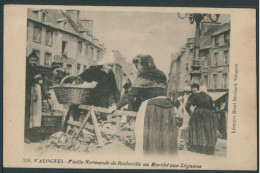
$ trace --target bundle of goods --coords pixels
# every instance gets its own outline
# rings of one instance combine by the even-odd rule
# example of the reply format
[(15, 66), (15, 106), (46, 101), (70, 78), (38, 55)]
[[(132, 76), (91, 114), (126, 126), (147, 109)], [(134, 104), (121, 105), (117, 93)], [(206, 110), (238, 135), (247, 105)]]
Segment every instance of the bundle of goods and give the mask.
[(89, 98), (90, 94), (90, 93), (97, 83), (95, 82), (88, 83), (83, 81), (80, 77), (76, 76), (67, 76), (63, 78), (60, 84), (60, 85), (52, 87), (50, 88), (54, 90), (54, 91), (58, 101), (61, 104), (86, 104)]

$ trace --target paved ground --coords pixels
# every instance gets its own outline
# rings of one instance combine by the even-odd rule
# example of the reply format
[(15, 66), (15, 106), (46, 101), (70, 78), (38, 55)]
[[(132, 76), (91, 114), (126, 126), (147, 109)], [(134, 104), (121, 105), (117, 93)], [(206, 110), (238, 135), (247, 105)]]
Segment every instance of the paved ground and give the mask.
[[(124, 144), (119, 141), (118, 139), (114, 139), (112, 143), (108, 144), (101, 148), (97, 148), (94, 146), (90, 146), (89, 149), (88, 149), (91, 154), (104, 154), (104, 155), (113, 153), (114, 154), (133, 154), (134, 152), (133, 150)], [(41, 145), (41, 143), (37, 142), (39, 143), (35, 143), (25, 144), (25, 152), (29, 153), (39, 152), (43, 152), (58, 153), (62, 151), (57, 149), (51, 148), (53, 149), (48, 149), (48, 151), (44, 150), (39, 150), (39, 148)], [(215, 152), (214, 156), (211, 157), (224, 157), (226, 156), (226, 152), (227, 146), (226, 140), (218, 139), (218, 141), (216, 145)], [(201, 156), (201, 154), (193, 152), (186, 150), (179, 150), (178, 155), (179, 156)], [(76, 154), (75, 153), (74, 151), (66, 151), (66, 154), (72, 153)], [(83, 154), (82, 151), (81, 154)]]

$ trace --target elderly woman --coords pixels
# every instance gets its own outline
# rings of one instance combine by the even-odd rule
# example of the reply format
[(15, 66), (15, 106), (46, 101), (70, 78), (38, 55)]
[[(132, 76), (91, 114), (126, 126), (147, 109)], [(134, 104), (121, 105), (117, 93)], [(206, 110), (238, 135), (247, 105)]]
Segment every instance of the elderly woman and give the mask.
[(190, 117), (188, 128), (188, 134), (190, 150), (206, 154), (210, 154), (210, 155), (214, 154), (215, 147), (217, 140), (217, 132), (216, 123), (212, 112), (213, 108), (213, 104), (211, 96), (210, 97), (207, 93), (206, 94), (207, 90), (205, 86), (201, 87), (201, 92), (200, 92), (192, 97), (188, 102), (186, 108), (189, 108), (191, 105), (196, 106), (193, 112), (191, 113), (190, 108), (186, 110), (191, 114), (191, 119)]
[(97, 84), (91, 94), (91, 98), (87, 104), (101, 107), (105, 107), (107, 108), (113, 104), (117, 103), (117, 97), (118, 91), (114, 72), (112, 71), (114, 64), (113, 59), (109, 57), (110, 58), (105, 59), (98, 63), (101, 65), (95, 66), (91, 66), (81, 74), (78, 76), (82, 79), (87, 82), (97, 82)]
[[(119, 93), (116, 82), (115, 76), (113, 71), (112, 70), (114, 65), (114, 61), (113, 56), (111, 53), (110, 55), (106, 56), (103, 60), (99, 62), (99, 65), (95, 66), (91, 66), (78, 76), (84, 81), (87, 82), (96, 82), (97, 84), (90, 94), (90, 98), (87, 103), (84, 104), (88, 105), (93, 105), (99, 107), (103, 107), (107, 108), (113, 104), (116, 104), (118, 100), (117, 98)], [(65, 132), (67, 128), (67, 122), (69, 118), (70, 114), (80, 114), (77, 112), (84, 111), (78, 109), (78, 105), (71, 105), (68, 112), (64, 125), (63, 130)], [(107, 120), (106, 115), (100, 115), (102, 119)], [(77, 116), (73, 116), (74, 120), (78, 120), (80, 118)], [(63, 82), (68, 83), (70, 79), (68, 79)], [(75, 112), (76, 110), (76, 113), (72, 113)]]
[(138, 111), (135, 126), (135, 131), (136, 143), (135, 150), (140, 154), (144, 153), (147, 154), (177, 154), (177, 135), (176, 120), (175, 116), (172, 102), (166, 96), (167, 92), (166, 77), (164, 73), (156, 68), (153, 58), (149, 55), (139, 55), (134, 58), (133, 62), (138, 70), (139, 74), (133, 83), (132, 87), (127, 94), (125, 94), (117, 105), (110, 108), (111, 112), (112, 110), (119, 109), (129, 103), (134, 103), (133, 111)]

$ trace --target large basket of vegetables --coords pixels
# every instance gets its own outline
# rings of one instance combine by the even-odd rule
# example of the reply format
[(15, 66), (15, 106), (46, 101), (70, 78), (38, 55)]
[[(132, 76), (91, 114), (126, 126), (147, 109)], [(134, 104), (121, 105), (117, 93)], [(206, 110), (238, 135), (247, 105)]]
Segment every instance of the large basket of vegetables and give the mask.
[[(90, 97), (90, 94), (93, 89), (96, 85), (95, 81), (91, 83), (83, 82), (81, 78), (77, 76), (66, 76), (66, 77), (62, 79), (61, 83), (57, 86), (51, 87), (54, 91), (58, 101), (61, 104), (87, 104)], [(65, 82), (65, 81), (69, 81), (70, 82)]]

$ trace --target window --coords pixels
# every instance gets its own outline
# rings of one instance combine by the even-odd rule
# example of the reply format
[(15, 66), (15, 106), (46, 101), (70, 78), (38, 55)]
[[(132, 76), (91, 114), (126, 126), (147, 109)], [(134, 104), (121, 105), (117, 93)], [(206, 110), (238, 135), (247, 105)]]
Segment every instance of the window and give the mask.
[(208, 76), (206, 74), (204, 77), (205, 86), (208, 87)]
[(220, 46), (224, 45), (224, 34), (220, 34), (222, 35), (219, 35), (219, 44)]
[(62, 41), (62, 55), (67, 55), (67, 48), (68, 50), (67, 46), (68, 48), (67, 42), (68, 41)]
[(80, 68), (81, 66), (78, 62), (77, 67), (77, 75), (81, 74), (80, 73)]
[(189, 68), (188, 63), (186, 63), (186, 69), (185, 67), (186, 73), (187, 74), (188, 74)]
[(81, 54), (82, 54), (82, 42), (80, 41), (78, 41), (78, 53)]
[(41, 41), (41, 28), (37, 26), (35, 26), (34, 29), (33, 37), (33, 41), (38, 42), (40, 43)]
[(32, 51), (35, 52), (38, 57), (38, 63), (39, 65), (40, 57), (40, 51), (35, 49)]
[(89, 55), (88, 54), (88, 46), (89, 45), (85, 44), (85, 56)]
[(218, 52), (214, 53), (213, 62), (213, 66), (218, 66), (218, 53), (216, 53)]
[(217, 46), (215, 44), (216, 42), (215, 43), (216, 38), (217, 37), (212, 37), (212, 46), (213, 48)]
[(91, 53), (90, 58), (93, 58), (94, 50), (93, 46), (92, 48), (91, 46)]
[(229, 63), (229, 51), (227, 50), (225, 51), (224, 52), (224, 59), (223, 62), (224, 60), (224, 65), (228, 65)]
[(46, 30), (46, 45), (52, 46), (53, 44), (53, 32), (48, 30)]
[(209, 57), (207, 55), (205, 58), (204, 66), (207, 67), (209, 66)]
[(51, 66), (51, 54), (49, 53), (45, 53), (44, 64), (44, 66), (48, 66), (47, 67)]
[(45, 22), (46, 20), (47, 15), (44, 11), (42, 14), (42, 21)]
[(231, 33), (228, 32), (224, 33), (224, 42), (225, 44), (229, 44), (230, 40), (230, 34)]
[(217, 74), (214, 74), (213, 77), (213, 88), (216, 89), (217, 87), (218, 80), (217, 79)]
[(86, 69), (86, 65), (83, 66), (83, 71), (87, 70)]
[(67, 73), (72, 74), (72, 65), (71, 64), (67, 64)]
[(218, 47), (219, 45), (219, 36), (216, 36), (215, 39), (215, 47)]
[(222, 77), (223, 81), (223, 88), (226, 89), (228, 84), (226, 83), (228, 82), (227, 79), (227, 74), (225, 72), (225, 75), (224, 73)]
[(100, 57), (100, 52), (101, 51), (97, 50), (97, 61), (99, 61)]

